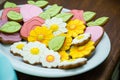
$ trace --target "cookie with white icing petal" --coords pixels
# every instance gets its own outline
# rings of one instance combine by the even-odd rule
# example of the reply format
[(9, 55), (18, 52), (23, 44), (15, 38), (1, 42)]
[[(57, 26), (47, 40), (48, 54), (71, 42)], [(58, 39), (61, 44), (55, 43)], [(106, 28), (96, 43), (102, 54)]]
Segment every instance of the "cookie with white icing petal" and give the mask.
[(22, 51), (23, 47), (28, 43), (25, 42), (17, 42), (13, 43), (10, 47), (10, 52), (14, 54), (15, 55), (22, 56)]
[(83, 65), (87, 63), (87, 58), (80, 58), (76, 59), (73, 59), (64, 61), (59, 64), (58, 68), (67, 69), (75, 68)]
[(74, 38), (72, 42), (73, 45), (83, 45), (87, 43), (90, 39), (91, 37), (90, 33), (83, 33), (85, 34), (81, 34)]

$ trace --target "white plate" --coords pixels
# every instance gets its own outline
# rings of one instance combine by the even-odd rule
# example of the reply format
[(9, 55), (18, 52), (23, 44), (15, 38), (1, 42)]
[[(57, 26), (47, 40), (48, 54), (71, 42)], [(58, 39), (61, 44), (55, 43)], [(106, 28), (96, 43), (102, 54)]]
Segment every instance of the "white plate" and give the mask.
[[(64, 77), (71, 76), (79, 74), (81, 74), (90, 70), (96, 67), (102, 63), (107, 57), (109, 54), (111, 46), (109, 38), (107, 34), (105, 33), (107, 32), (105, 32), (102, 39), (96, 48), (94, 53), (92, 57), (88, 60), (87, 64), (84, 65), (84, 66), (73, 69), (68, 70), (60, 69), (53, 69), (43, 68), (40, 66), (35, 66), (28, 64), (24, 63), (20, 57), (14, 56), (14, 55), (10, 53), (9, 48), (9, 46), (8, 45), (4, 45), (0, 43), (0, 53), (1, 53), (8, 57), (8, 58), (11, 62), (15, 70), (19, 71), (20, 72), (36, 76), (45, 77)], [(69, 10), (64, 9), (63, 11), (65, 11), (65, 12)]]

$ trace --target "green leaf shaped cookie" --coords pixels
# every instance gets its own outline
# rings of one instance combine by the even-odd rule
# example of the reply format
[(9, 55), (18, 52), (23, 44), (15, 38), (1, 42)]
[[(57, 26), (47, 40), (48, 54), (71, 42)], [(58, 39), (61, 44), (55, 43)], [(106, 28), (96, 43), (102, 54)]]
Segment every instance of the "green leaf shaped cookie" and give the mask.
[(83, 15), (85, 20), (87, 22), (91, 20), (95, 17), (96, 13), (91, 11), (86, 11), (86, 13), (85, 11)]
[(50, 15), (46, 14), (48, 13), (43, 12), (38, 16), (40, 17), (46, 20), (46, 19), (50, 19)]
[(7, 1), (4, 5), (4, 8), (13, 8), (18, 6), (15, 4), (15, 3)]
[(53, 50), (55, 51), (59, 50), (62, 46), (64, 42), (65, 38), (65, 36), (57, 36), (50, 40), (49, 44), (48, 42), (48, 47)]
[(30, 0), (27, 1), (28, 4), (32, 4), (42, 8), (43, 7), (45, 7), (48, 3), (48, 1), (43, 0), (39, 0), (35, 2), (36, 1)]
[(51, 17), (52, 17), (56, 15), (62, 10), (62, 6), (57, 6), (59, 5), (55, 4), (53, 5), (46, 10), (45, 13)]
[(21, 26), (18, 22), (10, 21), (6, 23), (1, 27), (0, 26), (0, 31), (6, 33), (14, 33), (19, 31), (21, 27)]
[(87, 26), (102, 26), (103, 25), (108, 21), (109, 17), (103, 17), (99, 18), (94, 21), (89, 22), (88, 21)]
[(11, 20), (17, 21), (21, 21), (23, 18), (21, 14), (17, 12), (13, 11), (10, 11), (7, 13), (7, 17)]
[(31, 4), (35, 5), (35, 1), (31, 0), (28, 0), (27, 3), (30, 4)]
[(59, 14), (54, 17), (61, 18), (62, 18), (65, 23), (67, 21), (74, 15), (70, 13), (65, 13), (63, 12)]

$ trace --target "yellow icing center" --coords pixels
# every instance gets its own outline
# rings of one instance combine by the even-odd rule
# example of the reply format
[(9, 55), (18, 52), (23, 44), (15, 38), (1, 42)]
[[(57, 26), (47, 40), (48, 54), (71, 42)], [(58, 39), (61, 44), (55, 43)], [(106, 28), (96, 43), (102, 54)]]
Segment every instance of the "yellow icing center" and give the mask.
[(53, 62), (55, 58), (54, 57), (53, 55), (48, 55), (46, 58), (47, 61), (49, 62)]
[(76, 28), (76, 25), (70, 25), (70, 29), (72, 29), (72, 30)]
[(17, 49), (22, 50), (24, 46), (24, 44), (18, 44), (16, 47)]
[(53, 31), (57, 31), (59, 27), (57, 24), (54, 24), (50, 26), (50, 29)]
[(44, 34), (43, 36), (42, 34), (38, 36), (38, 40), (40, 41), (44, 39)]
[(30, 50), (31, 54), (36, 55), (40, 53), (38, 52), (40, 52), (38, 48), (33, 48)]
[(76, 38), (79, 40), (83, 38), (85, 37), (82, 35), (81, 35)]

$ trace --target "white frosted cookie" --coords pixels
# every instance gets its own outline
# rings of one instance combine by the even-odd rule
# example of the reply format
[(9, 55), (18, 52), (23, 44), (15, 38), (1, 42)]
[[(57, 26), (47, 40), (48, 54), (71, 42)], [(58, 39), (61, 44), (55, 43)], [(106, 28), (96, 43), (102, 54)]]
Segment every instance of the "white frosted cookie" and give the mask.
[(39, 61), (41, 55), (45, 53), (44, 52), (48, 50), (45, 45), (41, 43), (36, 41), (37, 42), (30, 42), (26, 45), (25, 46), (23, 49), (22, 53), (23, 59), (23, 61), (28, 63), (31, 64), (36, 64), (40, 63), (40, 59)]
[(43, 67), (52, 68), (53, 68), (57, 67), (60, 62), (60, 57), (59, 53), (52, 50), (48, 50), (46, 51), (45, 52), (45, 53), (41, 55), (40, 61)]
[(13, 44), (10, 46), (10, 50), (12, 54), (13, 53), (15, 55), (22, 56), (22, 51), (23, 47), (28, 43), (26, 42), (17, 42)]
[(82, 45), (88, 42), (89, 41), (91, 36), (90, 33), (83, 33), (85, 34), (81, 34), (74, 38), (72, 42), (73, 45)]
[(67, 69), (69, 69), (81, 66), (87, 63), (87, 58), (80, 58), (76, 59), (73, 59), (64, 61), (59, 64), (58, 68)]

